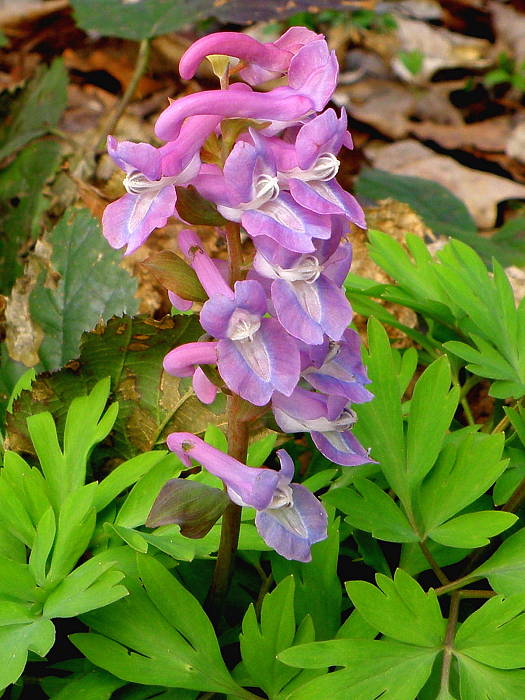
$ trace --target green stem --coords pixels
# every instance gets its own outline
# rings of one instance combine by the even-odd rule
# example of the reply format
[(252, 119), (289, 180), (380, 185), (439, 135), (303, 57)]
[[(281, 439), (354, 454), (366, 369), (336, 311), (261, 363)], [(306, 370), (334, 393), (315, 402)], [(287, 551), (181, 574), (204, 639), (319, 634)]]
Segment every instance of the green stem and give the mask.
[(455, 591), (472, 582), (473, 578), (470, 574), (460, 578), (435, 589), (435, 592), (438, 596)]
[(141, 40), (133, 74), (122, 97), (118, 103), (114, 111), (109, 117), (108, 121), (104, 124), (103, 135), (97, 145), (97, 151), (104, 149), (107, 135), (113, 133), (117, 124), (134, 95), (140, 80), (146, 71), (150, 50), (150, 38)]
[(449, 615), (444, 642), (443, 664), (442, 665), (440, 689), (443, 694), (449, 691), (449, 681), (451, 665), (453, 653), (453, 644), (458, 617), (460, 598), (459, 594), (456, 592), (452, 594), (450, 606)]
[(419, 543), (420, 548), (442, 586), (449, 585), (450, 581), (442, 570), (437, 563), (434, 558), (424, 541), (420, 540)]
[(243, 253), (240, 232), (240, 224), (233, 222), (228, 222), (225, 226), (229, 262), (230, 276), (230, 284), (232, 285), (237, 281), (241, 280), (243, 276)]

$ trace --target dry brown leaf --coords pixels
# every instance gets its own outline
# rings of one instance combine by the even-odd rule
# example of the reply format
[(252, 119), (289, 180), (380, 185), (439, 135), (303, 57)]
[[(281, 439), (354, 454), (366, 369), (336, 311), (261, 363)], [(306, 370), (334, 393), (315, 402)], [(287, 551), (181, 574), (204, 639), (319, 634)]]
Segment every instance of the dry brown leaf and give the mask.
[[(483, 151), (496, 152), (504, 152), (508, 140), (511, 135), (510, 115), (505, 115), (470, 124), (454, 125), (446, 125), (429, 122), (413, 123), (410, 128), (412, 134), (423, 140), (431, 140), (448, 149), (453, 149), (471, 146)], [(522, 154), (525, 156), (525, 149)]]
[(371, 126), (392, 139), (403, 138), (410, 133), (415, 124), (409, 117), (416, 117), (424, 120), (430, 118), (438, 123), (462, 125), (463, 121), (459, 112), (449, 101), (448, 92), (433, 86), (430, 90), (423, 89), (416, 93), (408, 87), (395, 82), (370, 78), (351, 85), (339, 87), (333, 97), (336, 103), (347, 107), (349, 114), (354, 118)]
[(490, 3), (490, 8), (497, 40), (500, 50), (507, 49), (518, 63), (525, 60), (525, 14), (516, 10), (512, 7), (504, 4), (499, 1)]
[(487, 40), (467, 36), (417, 20), (397, 16), (396, 20), (398, 25), (397, 33), (399, 44), (399, 51), (409, 52), (418, 51), (423, 55), (423, 62), (421, 71), (414, 75), (404, 65), (397, 55), (393, 57), (392, 66), (398, 75), (408, 82), (421, 82), (430, 78), (437, 70), (459, 66), (467, 68), (482, 68), (490, 65), (494, 61), (490, 55), (491, 45)]
[(525, 163), (525, 122), (520, 122), (513, 128), (506, 145), (505, 151), (508, 156), (516, 159), (522, 163)]
[(465, 203), (480, 228), (492, 228), (495, 224), (498, 203), (505, 200), (525, 198), (525, 186), (499, 176), (465, 167), (449, 156), (440, 155), (411, 138), (385, 146), (370, 145), (364, 151), (376, 168), (397, 174), (424, 178), (435, 181), (446, 187)]

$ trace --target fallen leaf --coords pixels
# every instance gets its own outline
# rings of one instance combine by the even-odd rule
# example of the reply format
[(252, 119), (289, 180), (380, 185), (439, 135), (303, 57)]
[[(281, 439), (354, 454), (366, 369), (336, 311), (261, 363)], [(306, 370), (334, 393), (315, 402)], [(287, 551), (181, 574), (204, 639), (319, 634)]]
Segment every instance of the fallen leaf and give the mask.
[(516, 159), (522, 163), (525, 163), (525, 121), (519, 123), (512, 129), (506, 145), (505, 151), (508, 156)]
[(339, 87), (332, 98), (337, 105), (346, 106), (349, 113), (353, 118), (371, 126), (392, 139), (402, 138), (410, 134), (415, 124), (414, 117), (423, 121), (430, 119), (439, 124), (463, 126), (463, 121), (460, 113), (451, 103), (448, 96), (448, 88), (444, 89), (433, 85), (431, 90), (423, 88), (417, 92), (407, 86), (392, 81), (369, 78), (353, 84)]
[[(451, 149), (469, 147), (474, 147), (482, 151), (497, 152), (504, 152), (511, 133), (510, 118), (509, 114), (469, 124), (451, 125), (437, 124), (430, 122), (413, 123), (410, 128), (411, 133), (420, 139), (434, 141), (444, 148)], [(524, 140), (522, 154), (525, 159), (525, 129), (522, 136)]]
[(369, 145), (364, 151), (376, 168), (392, 173), (425, 178), (439, 183), (447, 188), (465, 203), (480, 228), (494, 228), (497, 214), (497, 204), (504, 200), (525, 198), (525, 186), (499, 176), (465, 167), (449, 156), (440, 155), (411, 138), (382, 147)]
[(421, 53), (423, 60), (421, 70), (415, 75), (410, 72), (396, 54), (392, 61), (392, 67), (399, 76), (409, 82), (423, 82), (431, 77), (437, 71), (444, 68), (451, 68), (459, 66), (467, 68), (482, 68), (493, 64), (490, 55), (491, 44), (486, 40), (468, 36), (450, 31), (442, 27), (437, 27), (421, 21), (400, 17), (395, 17), (398, 25), (397, 33), (399, 44), (399, 51), (408, 52), (416, 51)]
[(525, 59), (525, 16), (523, 12), (519, 12), (512, 7), (498, 2), (491, 2), (489, 6), (492, 16), (496, 37), (500, 50), (506, 50), (510, 52), (518, 64)]

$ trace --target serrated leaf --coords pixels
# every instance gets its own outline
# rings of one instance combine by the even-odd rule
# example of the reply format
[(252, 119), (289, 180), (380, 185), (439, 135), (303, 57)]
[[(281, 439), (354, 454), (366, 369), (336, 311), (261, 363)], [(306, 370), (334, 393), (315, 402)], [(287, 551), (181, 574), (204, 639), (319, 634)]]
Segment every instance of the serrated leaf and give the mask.
[(371, 532), (376, 538), (392, 542), (408, 542), (419, 541), (418, 537), (414, 532), (404, 514), (396, 504), (393, 499), (373, 482), (366, 479), (358, 478), (353, 481), (353, 488), (341, 488), (329, 490), (322, 498), (323, 501), (334, 505), (347, 515), (345, 521), (357, 528)]
[(502, 669), (511, 669), (525, 666), (525, 593), (506, 598), (500, 596), (490, 599), (481, 608), (470, 615), (462, 624), (455, 637), (454, 645), (456, 652), (470, 657), (489, 666)]
[(96, 633), (72, 635), (71, 640), (92, 662), (119, 677), (132, 682), (196, 689), (203, 691), (232, 693), (243, 692), (230, 676), (223, 662), (212, 625), (193, 596), (158, 562), (146, 555), (139, 555), (138, 562), (144, 589), (138, 580), (126, 576), (124, 584), (131, 594), (128, 598), (81, 617)]
[(450, 547), (471, 548), (479, 547), (489, 544), (489, 538), (499, 534), (513, 525), (518, 518), (514, 514), (501, 511), (482, 511), (480, 512), (468, 513), (460, 515), (435, 528), (428, 533), (430, 538), (439, 543)]
[(50, 264), (58, 278), (52, 285), (44, 283), (50, 271), (44, 269), (40, 274), (39, 281), (30, 294), (30, 308), (32, 320), (40, 325), (45, 335), (39, 350), (40, 361), (45, 369), (50, 370), (60, 368), (77, 355), (82, 332), (93, 328), (101, 318), (108, 318), (115, 314), (136, 311), (137, 303), (133, 296), (136, 290), (136, 283), (125, 270), (119, 267), (120, 254), (110, 249), (102, 235), (98, 222), (85, 210), (72, 209), (66, 212), (59, 222), (46, 238), (52, 248)]
[(348, 594), (354, 605), (366, 621), (383, 634), (399, 641), (426, 647), (440, 647), (444, 636), (445, 621), (442, 617), (436, 595), (432, 589), (426, 594), (416, 581), (401, 569), (397, 569), (393, 580), (381, 574), (375, 575), (378, 587), (363, 581), (351, 581), (346, 584)]
[(8, 167), (0, 173), (0, 217), (3, 233), (0, 239), (0, 292), (8, 295), (17, 277), (21, 275), (23, 267), (20, 255), (21, 249), (31, 238), (35, 238), (39, 233), (42, 216), (50, 201), (43, 192), (46, 183), (58, 167), (60, 156), (60, 147), (55, 141), (37, 141), (27, 146)]
[(473, 578), (487, 578), (495, 591), (508, 596), (525, 592), (525, 527), (507, 538), (492, 556), (471, 574)]
[(55, 127), (66, 105), (67, 72), (62, 59), (56, 58), (48, 69), (42, 65), (27, 85), (12, 107), (9, 121), (0, 131), (0, 160), (13, 153), (34, 138), (46, 133), (50, 127)]
[(379, 697), (383, 700), (405, 700), (415, 698), (429, 677), (437, 651), (386, 640), (377, 641), (369, 640), (339, 639), (296, 646), (280, 653), (278, 658), (286, 663), (303, 668), (318, 668), (326, 666), (343, 666), (346, 670), (339, 670), (317, 678), (288, 695), (286, 700), (318, 700), (323, 697), (335, 700), (375, 700)]
[(293, 644), (296, 629), (294, 611), (294, 596), (295, 586), (293, 576), (289, 577), (281, 581), (273, 592), (264, 597), (261, 610), (260, 622), (257, 621), (254, 606), (250, 605), (243, 619), (242, 632), (239, 638), (243, 663), (252, 680), (250, 684), (262, 688), (269, 697), (274, 697), (298, 672), (284, 665), (276, 659), (276, 655)]
[(147, 451), (164, 442), (169, 432), (187, 430), (190, 424), (194, 433), (202, 433), (210, 423), (224, 424), (225, 397), (220, 394), (213, 404), (205, 406), (195, 397), (189, 380), (170, 376), (163, 370), (162, 360), (169, 351), (180, 344), (197, 340), (203, 332), (196, 318), (187, 316), (175, 318), (167, 317), (161, 321), (145, 318), (114, 318), (91, 333), (84, 334), (81, 342), (80, 359), (58, 373), (41, 375), (33, 384), (32, 392), (23, 392), (15, 405), (15, 412), (7, 417), (9, 443), (26, 451), (32, 451), (25, 424), (27, 416), (42, 410), (50, 410), (57, 419), (59, 432), (64, 424), (64, 414), (73, 397), (84, 394), (101, 378), (111, 376), (112, 392), (109, 399), (119, 401), (119, 412), (112, 436), (112, 453), (126, 459)]

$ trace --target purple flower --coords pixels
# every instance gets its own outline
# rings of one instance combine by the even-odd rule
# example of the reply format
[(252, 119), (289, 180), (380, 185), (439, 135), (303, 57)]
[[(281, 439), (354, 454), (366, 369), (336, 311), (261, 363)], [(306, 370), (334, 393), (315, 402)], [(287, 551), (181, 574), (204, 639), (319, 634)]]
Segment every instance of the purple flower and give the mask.
[[(308, 344), (319, 345), (325, 341), (324, 334), (335, 340), (339, 340), (352, 319), (352, 310), (339, 282), (332, 279), (332, 275), (345, 278), (351, 263), (351, 245), (338, 246), (338, 241), (335, 235), (331, 241), (322, 241), (314, 253), (301, 255), (292, 260), (290, 255), (281, 255), (281, 265), (269, 260), (259, 252), (255, 256), (253, 266), (255, 273), (262, 278), (273, 279), (270, 289), (272, 303), (279, 322), (290, 334)], [(278, 260), (277, 251), (273, 251), (273, 259)]]
[(200, 341), (186, 344), (176, 347), (165, 356), (163, 363), (164, 370), (171, 375), (179, 377), (193, 376), (192, 385), (195, 393), (201, 402), (207, 404), (212, 403), (216, 396), (217, 388), (206, 376), (198, 364), (217, 364), (217, 344), (213, 342), (204, 342)]
[(366, 451), (349, 430), (356, 421), (356, 415), (347, 405), (347, 399), (341, 396), (326, 396), (322, 394), (314, 393), (298, 387), (289, 397), (275, 392), (272, 401), (272, 408), (277, 423), (283, 431), (288, 433), (303, 432), (310, 432), (314, 443), (322, 454), (335, 463), (347, 466), (352, 466), (372, 462)]
[(225, 278), (228, 272), (221, 264), (225, 261), (212, 259), (203, 248), (201, 240), (193, 230), (185, 229), (178, 234), (178, 245), (180, 250), (186, 258), (197, 275), (202, 286), (209, 297), (219, 294), (232, 298), (234, 295)]
[(301, 253), (315, 250), (311, 238), (329, 239), (331, 233), (329, 216), (316, 213), (297, 204), (289, 194), (280, 192), (274, 158), (271, 150), (265, 147), (265, 141), (259, 139), (256, 145), (247, 141), (238, 141), (225, 162), (223, 174), (217, 169), (206, 169), (195, 182), (202, 195), (218, 204), (218, 211), (226, 218), (233, 221), (239, 221), (249, 234), (255, 238), (262, 236), (271, 239), (289, 250)]
[(189, 433), (171, 433), (167, 440), (169, 449), (176, 452), (186, 466), (191, 466), (190, 458), (195, 459), (211, 473), (223, 480), (231, 500), (239, 505), (254, 507), (257, 511), (255, 521), (256, 527), (266, 543), (285, 558), (306, 562), (311, 560), (311, 545), (327, 538), (327, 517), (322, 505), (314, 495), (303, 486), (291, 483), (294, 473), (294, 464), (285, 450), (276, 451), (282, 467), (279, 472), (264, 468), (251, 468), (207, 444), (197, 437)]
[[(268, 146), (272, 151), (277, 162), (279, 186), (283, 189), (288, 189), (296, 202), (305, 208), (320, 214), (337, 214), (342, 215), (362, 228), (366, 228), (364, 213), (355, 198), (343, 189), (335, 179), (340, 164), (337, 155), (343, 144), (352, 147), (351, 139), (346, 129), (347, 123), (346, 114), (343, 109), (339, 120), (333, 109), (329, 109), (302, 126), (298, 131), (294, 146), (276, 138), (266, 139)], [(257, 135), (255, 138), (260, 141), (265, 138)]]
[(212, 297), (203, 306), (200, 318), (201, 325), (210, 335), (218, 339), (217, 350), (219, 373), (230, 389), (254, 405), (266, 405), (275, 390), (290, 395), (299, 380), (300, 362), (299, 351), (295, 340), (285, 332), (275, 319), (265, 318), (267, 303), (263, 287), (256, 281), (236, 281), (234, 298), (219, 294)]
[(173, 185), (180, 182), (186, 182), (197, 174), (192, 161), (187, 167), (187, 173), (182, 172), (178, 177), (162, 177), (162, 155), (159, 149), (145, 143), (117, 142), (114, 137), (108, 135), (108, 151), (113, 160), (127, 173), (123, 183), (128, 193), (106, 207), (102, 220), (103, 233), (112, 247), (119, 248), (127, 244), (127, 255), (140, 247), (154, 229), (165, 225), (169, 217), (175, 213), (176, 193)]
[(313, 104), (310, 98), (287, 87), (279, 87), (267, 93), (256, 93), (246, 84), (236, 83), (226, 90), (211, 90), (188, 95), (172, 102), (161, 114), (156, 123), (155, 132), (158, 138), (167, 141), (176, 139), (179, 135), (184, 120), (195, 115), (214, 115), (218, 117), (240, 117), (288, 123), (297, 121), (313, 112)]
[(302, 377), (316, 389), (324, 394), (341, 396), (354, 403), (361, 403), (369, 401), (374, 397), (363, 385), (370, 383), (361, 359), (360, 347), (361, 343), (359, 334), (351, 329), (347, 329), (340, 342), (326, 341), (323, 345), (306, 347), (302, 355), (305, 368), (302, 373)]

